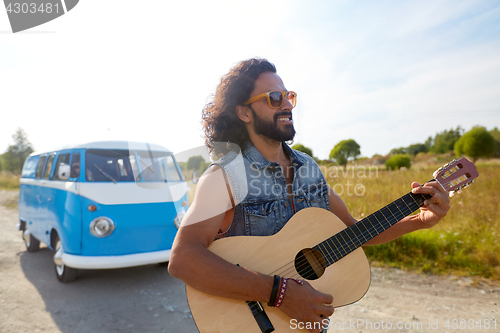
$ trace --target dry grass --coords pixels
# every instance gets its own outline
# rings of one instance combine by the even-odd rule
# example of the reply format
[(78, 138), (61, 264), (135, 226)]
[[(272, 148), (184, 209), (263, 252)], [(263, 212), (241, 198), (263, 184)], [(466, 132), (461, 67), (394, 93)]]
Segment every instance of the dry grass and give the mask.
[(19, 189), (20, 183), (19, 184), (20, 177), (19, 175), (15, 175), (11, 173), (3, 171), (0, 171), (0, 189), (4, 189), (11, 190)]
[[(500, 280), (500, 243), (497, 239), (500, 232), (500, 220), (496, 215), (496, 208), (500, 206), (500, 165), (494, 161), (478, 161), (477, 166), (480, 176), (473, 185), (451, 199), (451, 209), (448, 214), (438, 225), (431, 229), (418, 231), (404, 236), (390, 243), (365, 248), (369, 258), (379, 264), (424, 272), (443, 273), (451, 273), (463, 275), (473, 275)], [(360, 168), (349, 169), (347, 174), (329, 168), (326, 173), (329, 184), (337, 190), (343, 189), (344, 193), (340, 193), (353, 216), (360, 218), (368, 215), (410, 191), (410, 185), (412, 181), (424, 182), (430, 180), (436, 167), (427, 167), (409, 169), (408, 170), (390, 171), (379, 169), (377, 174), (373, 169), (370, 175), (365, 166), (365, 172)]]

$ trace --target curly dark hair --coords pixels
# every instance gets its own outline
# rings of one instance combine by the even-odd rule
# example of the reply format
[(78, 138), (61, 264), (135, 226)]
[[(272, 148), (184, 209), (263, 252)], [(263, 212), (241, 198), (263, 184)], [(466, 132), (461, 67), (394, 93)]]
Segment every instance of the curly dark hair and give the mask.
[(232, 143), (238, 145), (241, 149), (249, 139), (248, 133), (244, 124), (236, 115), (236, 106), (241, 105), (247, 100), (254, 89), (255, 82), (261, 73), (268, 72), (276, 73), (276, 67), (266, 59), (258, 58), (254, 58), (242, 61), (235, 66), (225, 75), (221, 78), (221, 82), (217, 87), (213, 100), (206, 104), (202, 112), (202, 120), (205, 143), (209, 150), (217, 156), (225, 153), (230, 149), (227, 145), (213, 144), (216, 143)]

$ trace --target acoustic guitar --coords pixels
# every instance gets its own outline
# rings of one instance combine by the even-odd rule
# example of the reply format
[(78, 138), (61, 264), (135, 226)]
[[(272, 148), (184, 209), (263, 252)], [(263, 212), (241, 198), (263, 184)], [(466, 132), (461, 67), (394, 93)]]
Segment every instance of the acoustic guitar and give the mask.
[[(271, 276), (275, 275), (306, 280), (316, 289), (324, 293), (333, 295), (334, 300), (332, 304), (335, 308), (353, 303), (362, 298), (367, 291), (370, 283), (370, 266), (361, 246), (368, 241), (392, 226), (424, 205), (424, 201), (432, 196), (425, 194), (414, 194), (410, 192), (349, 227), (328, 210), (317, 208), (305, 208), (296, 213), (276, 235), (260, 237), (242, 236), (224, 238), (213, 242), (208, 249), (229, 262)], [(291, 325), (290, 318), (278, 309), (258, 302), (245, 301), (212, 296), (186, 285), (186, 293), (191, 311), (200, 333), (212, 333), (307, 332)], [(439, 169), (433, 175), (435, 180), (448, 192), (457, 192), (471, 184), (478, 175), (475, 165), (464, 158), (452, 161)]]

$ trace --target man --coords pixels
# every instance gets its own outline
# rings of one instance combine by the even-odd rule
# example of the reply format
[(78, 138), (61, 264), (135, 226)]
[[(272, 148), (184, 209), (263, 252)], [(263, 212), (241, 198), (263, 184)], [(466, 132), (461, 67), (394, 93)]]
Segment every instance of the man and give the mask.
[[(271, 302), (276, 288), (275, 278), (233, 265), (206, 249), (217, 238), (241, 235), (261, 236), (275, 234), (299, 210), (306, 207), (319, 207), (328, 209), (349, 226), (357, 222), (350, 214), (342, 200), (327, 184), (316, 163), (307, 155), (290, 149), (285, 142), (293, 139), (295, 134), (292, 113), (297, 97), (295, 93), (288, 91), (272, 64), (263, 59), (250, 59), (240, 63), (221, 79), (213, 101), (204, 108), (203, 117), (206, 144), (213, 153), (222, 157), (218, 160), (207, 175), (201, 178), (194, 201), (185, 217), (173, 245), (169, 267), (170, 274), (179, 278), (194, 288), (212, 295), (249, 301)], [(421, 186), (415, 182), (411, 185), (414, 193), (426, 193), (432, 195), (419, 214), (405, 218), (391, 228), (369, 241), (367, 245), (384, 243), (410, 232), (435, 225), (449, 211), (449, 199), (444, 190), (434, 182)], [(334, 313), (332, 295), (320, 293), (304, 280), (303, 284), (289, 282), (279, 308), (289, 317), (301, 322), (318, 322)], [(229, 142), (237, 144), (242, 150), (242, 163), (235, 163), (237, 154), (225, 145), (216, 142)], [(237, 170), (238, 165), (243, 168), (244, 173)]]

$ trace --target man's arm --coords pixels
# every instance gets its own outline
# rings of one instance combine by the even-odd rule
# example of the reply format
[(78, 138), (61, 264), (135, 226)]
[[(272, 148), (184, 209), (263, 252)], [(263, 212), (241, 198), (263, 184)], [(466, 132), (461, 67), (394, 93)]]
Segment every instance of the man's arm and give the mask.
[[(450, 201), (447, 192), (436, 182), (431, 182), (421, 186), (417, 182), (412, 182), (412, 192), (416, 194), (431, 194), (432, 196), (420, 210), (420, 214), (405, 217), (393, 226), (367, 242), (365, 245), (376, 245), (385, 243), (400, 237), (405, 234), (421, 229), (430, 228), (439, 222), (439, 220), (445, 216), (450, 208), (449, 203)], [(345, 204), (339, 196), (329, 186), (329, 193), (330, 211), (338, 217), (348, 226), (352, 225), (359, 221), (350, 215)], [(378, 209), (374, 207), (374, 210)]]
[[(198, 184), (195, 199), (184, 218), (176, 237), (172, 248), (169, 266), (169, 273), (182, 280), (193, 288), (212, 295), (249, 301), (259, 301), (267, 305), (271, 294), (274, 278), (231, 264), (208, 250), (208, 246), (211, 244), (227, 215), (232, 219), (232, 205), (221, 168), (216, 167), (209, 175), (204, 175)], [(315, 290), (305, 281), (303, 285), (289, 283), (280, 309), (290, 317), (303, 322), (319, 321), (333, 313), (333, 309), (330, 305), (333, 301), (333, 297)]]
[(226, 216), (230, 219), (233, 212), (222, 169), (215, 167), (210, 173), (203, 176), (198, 184), (194, 202), (184, 218), (173, 244), (169, 266), (169, 273), (185, 282), (194, 288), (213, 295), (246, 300), (267, 301), (271, 292), (273, 281), (272, 277), (259, 274), (246, 269), (234, 266), (211, 252), (207, 249), (214, 239)]

